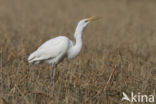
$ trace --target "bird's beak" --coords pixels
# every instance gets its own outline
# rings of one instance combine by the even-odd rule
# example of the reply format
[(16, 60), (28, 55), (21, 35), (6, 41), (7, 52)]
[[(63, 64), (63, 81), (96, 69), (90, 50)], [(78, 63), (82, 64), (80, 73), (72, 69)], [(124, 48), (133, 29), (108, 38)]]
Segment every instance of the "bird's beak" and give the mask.
[(89, 22), (90, 22), (100, 19), (99, 17), (93, 16), (87, 19)]

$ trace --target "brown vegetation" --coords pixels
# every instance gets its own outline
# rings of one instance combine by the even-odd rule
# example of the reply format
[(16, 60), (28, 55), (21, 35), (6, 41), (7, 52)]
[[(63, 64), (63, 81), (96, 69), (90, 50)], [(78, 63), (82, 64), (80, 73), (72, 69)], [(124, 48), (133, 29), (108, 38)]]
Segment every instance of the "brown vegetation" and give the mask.
[[(118, 103), (130, 104), (127, 102), (121, 102), (122, 94), (123, 91), (129, 94), (131, 91), (136, 92), (140, 92), (143, 94), (151, 94), (155, 95), (156, 91), (156, 22), (156, 0), (76, 0), (33, 0), (1, 0), (0, 3), (0, 103), (3, 104), (120, 104)], [(54, 92), (52, 89), (49, 73), (49, 65), (29, 65), (27, 61), (29, 54), (45, 41), (56, 36), (63, 35), (73, 38), (72, 36), (77, 23), (81, 19), (86, 18), (91, 16), (96, 15), (104, 18), (91, 24), (90, 24), (84, 33), (83, 37), (84, 43), (81, 53), (78, 57), (70, 62), (65, 61), (58, 65), (58, 72)]]

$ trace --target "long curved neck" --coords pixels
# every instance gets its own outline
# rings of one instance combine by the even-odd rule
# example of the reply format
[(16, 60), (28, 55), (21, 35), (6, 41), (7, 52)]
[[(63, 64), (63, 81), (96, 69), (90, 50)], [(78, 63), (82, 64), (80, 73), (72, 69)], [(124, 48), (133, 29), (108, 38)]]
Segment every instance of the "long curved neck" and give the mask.
[(82, 39), (83, 29), (76, 28), (75, 35), (74, 33), (75, 38), (76, 42), (75, 40), (75, 45), (74, 46), (77, 51), (79, 51), (78, 53), (79, 53), (81, 49), (82, 47), (82, 42), (83, 44)]
[(68, 55), (68, 59), (72, 59), (77, 56), (80, 52), (82, 47), (82, 42), (83, 44), (82, 40), (83, 28), (79, 28), (77, 27), (75, 31), (74, 37), (76, 41), (74, 45), (69, 49)]

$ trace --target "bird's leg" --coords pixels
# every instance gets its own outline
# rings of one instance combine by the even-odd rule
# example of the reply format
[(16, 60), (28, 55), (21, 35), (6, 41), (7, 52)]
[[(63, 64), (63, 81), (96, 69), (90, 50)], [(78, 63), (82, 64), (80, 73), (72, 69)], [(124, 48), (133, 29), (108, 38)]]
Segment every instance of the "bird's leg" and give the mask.
[(56, 66), (55, 66), (53, 70), (53, 77), (52, 75), (53, 79), (53, 83), (52, 81), (53, 84), (53, 88), (55, 85), (55, 78)]
[(51, 71), (50, 74), (51, 79), (53, 88), (54, 88), (55, 84), (55, 75), (57, 66), (56, 65), (52, 65)]
[(52, 64), (50, 74), (50, 78), (52, 82), (52, 86), (54, 86), (54, 79), (53, 74), (54, 66)]

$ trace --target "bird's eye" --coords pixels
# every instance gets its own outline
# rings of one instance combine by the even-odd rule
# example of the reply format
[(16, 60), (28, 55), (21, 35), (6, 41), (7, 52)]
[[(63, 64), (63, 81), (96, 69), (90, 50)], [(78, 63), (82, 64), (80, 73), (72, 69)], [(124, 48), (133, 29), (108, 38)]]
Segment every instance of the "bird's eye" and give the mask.
[(85, 22), (88, 22), (88, 20), (85, 20)]

